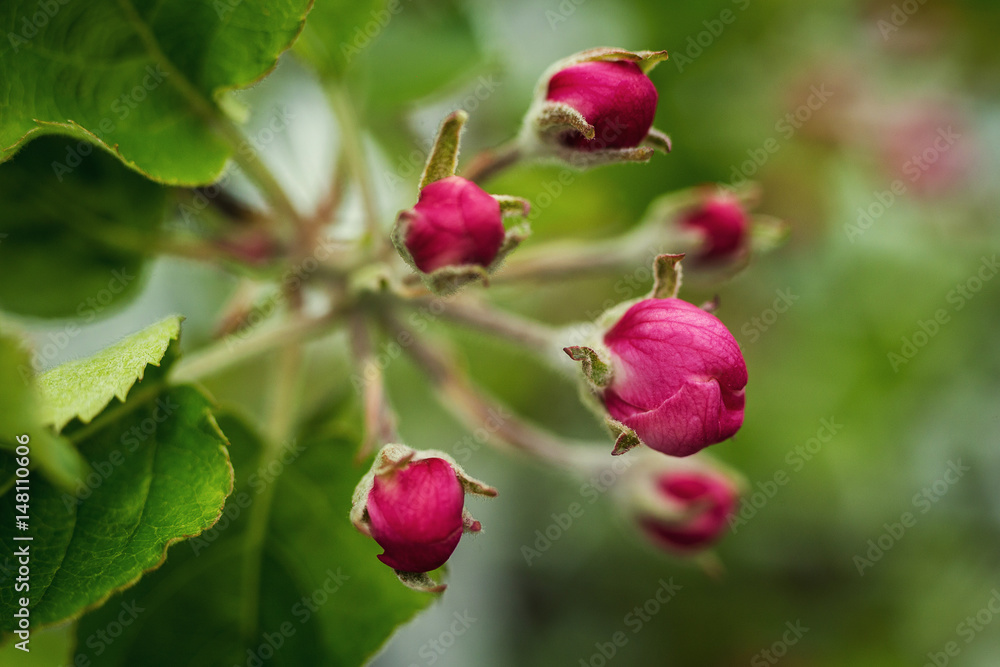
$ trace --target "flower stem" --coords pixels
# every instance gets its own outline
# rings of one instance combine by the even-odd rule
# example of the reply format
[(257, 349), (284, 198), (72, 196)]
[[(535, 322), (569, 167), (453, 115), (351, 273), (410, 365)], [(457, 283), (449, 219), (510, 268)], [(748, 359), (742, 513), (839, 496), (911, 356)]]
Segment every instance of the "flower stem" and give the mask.
[(297, 344), (312, 337), (329, 332), (340, 311), (336, 309), (321, 317), (307, 317), (299, 315), (279, 324), (250, 332), (240, 340), (239, 334), (232, 334), (205, 349), (182, 358), (171, 370), (169, 378), (171, 383), (177, 384), (197, 381), (287, 344)]
[(441, 402), (453, 415), (472, 429), (485, 426), (501, 440), (514, 449), (534, 458), (576, 471), (579, 467), (578, 447), (543, 429), (522, 420), (506, 407), (477, 388), (458, 370), (455, 363), (436, 349), (426, 344), (410, 331), (389, 312), (382, 310), (379, 315), (382, 324), (396, 340), (408, 340), (409, 344), (403, 348), (429, 378), (436, 389)]
[(390, 406), (385, 388), (384, 374), (376, 360), (368, 324), (363, 312), (355, 311), (349, 315), (348, 331), (357, 372), (362, 383), (362, 398), (364, 413), (365, 437), (355, 459), (360, 461), (368, 457), (379, 445), (400, 441), (396, 428), (396, 418)]
[(542, 355), (548, 355), (558, 350), (558, 334), (557, 330), (544, 324), (504, 311), (499, 310), (482, 303), (459, 297), (450, 302), (439, 298), (420, 297), (406, 302), (412, 305), (418, 305), (430, 310), (439, 312), (442, 318), (518, 344)]
[[(289, 342), (279, 358), (271, 391), (271, 404), (264, 441), (264, 447), (260, 455), (258, 470), (269, 469), (273, 462), (279, 460), (294, 441), (293, 437), (302, 363), (301, 345), (297, 342)], [(242, 588), (245, 598), (242, 607), (241, 627), (243, 638), (252, 638), (258, 630), (260, 579), (263, 551), (275, 488), (273, 481), (257, 496), (256, 501), (249, 513), (244, 555)]]
[(517, 141), (513, 140), (497, 148), (485, 150), (476, 155), (463, 172), (463, 177), (480, 185), (507, 169), (515, 165), (523, 158), (524, 154)]
[(360, 126), (352, 103), (343, 89), (335, 84), (329, 84), (328, 89), (328, 98), (339, 123), (340, 138), (346, 164), (358, 188), (365, 217), (365, 221), (370, 241), (379, 244), (383, 242), (384, 233), (380, 225), (374, 186), (371, 180), (365, 155)]

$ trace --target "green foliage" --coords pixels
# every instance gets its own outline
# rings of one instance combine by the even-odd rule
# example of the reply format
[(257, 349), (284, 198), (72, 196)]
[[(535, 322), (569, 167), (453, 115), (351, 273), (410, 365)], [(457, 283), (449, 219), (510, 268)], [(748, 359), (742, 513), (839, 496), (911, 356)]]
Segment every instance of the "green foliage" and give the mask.
[(15, 467), (13, 453), (18, 444), (17, 437), (27, 435), (30, 439), (31, 461), (42, 469), (52, 482), (62, 488), (69, 488), (79, 482), (86, 466), (77, 452), (67, 440), (52, 433), (43, 426), (40, 403), (36, 388), (31, 381), (32, 371), (28, 355), (19, 345), (16, 339), (0, 334), (0, 450), (8, 450), (0, 454), (0, 462), (3, 472), (0, 476), (0, 490), (6, 490), (12, 481)]
[[(342, 422), (314, 431), (307, 441), (288, 443), (281, 452), (271, 453), (262, 441), (236, 416), (222, 415), (218, 422), (230, 439), (237, 485), (217, 526), (172, 552), (165, 566), (80, 621), (77, 631), (79, 653), (110, 667), (134, 665), (184, 667), (247, 663), (252, 655), (273, 657), (265, 661), (270, 665), (348, 666), (364, 664), (398, 626), (430, 603), (432, 598), (401, 586), (392, 571), (375, 558), (380, 549), (346, 520), (353, 488), (365, 467), (351, 462), (359, 442), (356, 434), (345, 434)], [(121, 638), (105, 643), (100, 634), (131, 603), (142, 609), (142, 622), (128, 626)], [(177, 651), (178, 638), (183, 637), (184, 651)]]
[(45, 401), (40, 418), (60, 432), (73, 418), (87, 425), (116, 398), (123, 403), (133, 385), (142, 380), (149, 365), (165, 368), (177, 354), (169, 348), (179, 338), (181, 317), (171, 316), (85, 359), (65, 363), (41, 375), (38, 379), (39, 390)]
[[(16, 494), (8, 492), (0, 498), (0, 525), (13, 526), (17, 515), (29, 515), (31, 577), (29, 593), (32, 624), (35, 628), (73, 618), (107, 598), (113, 592), (133, 584), (143, 573), (161, 564), (168, 545), (199, 533), (215, 523), (233, 483), (225, 439), (211, 415), (209, 401), (198, 391), (189, 387), (166, 388), (162, 376), (176, 355), (172, 348), (179, 334), (180, 317), (170, 317), (92, 356), (54, 368), (38, 378), (39, 408), (31, 404), (26, 391), (0, 403), (15, 416), (23, 415), (17, 429), (30, 435), (31, 458), (41, 458), (39, 445), (51, 446), (52, 440), (73, 451), (67, 440), (73, 442), (92, 467), (70, 493), (43, 479), (30, 478), (28, 511), (24, 513)], [(5, 631), (16, 628), (13, 615), (20, 595), (7, 586), (0, 593)], [(27, 361), (9, 352), (10, 343), (0, 347), (0, 370), (9, 376)], [(6, 562), (22, 544), (5, 539), (0, 549), (0, 562)], [(49, 425), (61, 430), (72, 422), (60, 438), (47, 429)], [(20, 377), (11, 387), (28, 387)]]
[[(134, 584), (143, 573), (162, 564), (168, 545), (199, 533), (215, 523), (233, 483), (225, 439), (211, 416), (209, 401), (195, 389), (178, 386), (130, 408), (128, 413), (77, 441), (81, 453), (90, 460), (94, 470), (76, 494), (63, 493), (42, 479), (30, 481), (30, 552), (31, 556), (30, 609), (34, 628), (70, 619), (105, 600), (111, 593)], [(10, 586), (0, 591), (4, 631), (16, 628), (14, 616), (18, 596)], [(4, 526), (14, 525), (16, 493), (6, 493), (0, 500), (0, 520)], [(21, 544), (5, 539), (0, 547), (0, 561), (11, 557)]]
[(137, 292), (138, 276), (144, 255), (155, 249), (159, 226), (164, 218), (168, 190), (127, 169), (109, 155), (83, 143), (91, 152), (74, 168), (54, 169), (80, 142), (55, 136), (34, 140), (11, 160), (0, 165), (0, 236), (0, 261), (6, 279), (0, 282), (0, 306), (9, 311), (39, 317), (78, 317), (85, 323), (95, 320), (99, 314)]
[(58, 133), (101, 145), (129, 166), (159, 181), (171, 184), (205, 184), (216, 179), (234, 148), (221, 134), (227, 121), (215, 103), (223, 90), (249, 85), (273, 68), (277, 58), (296, 39), (312, 0), (220, 0), (216, 2), (135, 0), (93, 0), (89, 2), (47, 3), (55, 8), (45, 21), (33, 22), (34, 13), (42, 11), (40, 2), (10, 2), (0, 9), (0, 59), (0, 159), (7, 159), (34, 134)]

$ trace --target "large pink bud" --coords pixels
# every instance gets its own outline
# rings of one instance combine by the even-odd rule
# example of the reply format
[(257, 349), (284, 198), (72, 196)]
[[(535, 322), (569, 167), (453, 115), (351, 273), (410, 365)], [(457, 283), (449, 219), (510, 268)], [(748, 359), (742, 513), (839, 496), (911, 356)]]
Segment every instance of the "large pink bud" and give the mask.
[(604, 336), (603, 342), (610, 355), (610, 380), (599, 395), (610, 416), (634, 431), (638, 438), (649, 447), (672, 456), (686, 456), (733, 436), (742, 425), (747, 377), (746, 365), (736, 340), (720, 320), (700, 308), (676, 298), (659, 299), (651, 298), (634, 303)]
[(728, 519), (735, 509), (739, 493), (733, 481), (723, 474), (710, 468), (686, 470), (670, 470), (659, 473), (654, 480), (652, 498), (645, 503), (647, 510), (637, 510), (635, 518), (641, 530), (654, 544), (675, 552), (688, 553), (704, 549), (719, 539), (727, 529)]
[(658, 97), (658, 92), (648, 77), (635, 62), (624, 60), (582, 62), (562, 69), (549, 79), (546, 101), (566, 104), (579, 112), (594, 129), (596, 135), (589, 141), (579, 131), (569, 130), (561, 139), (565, 145), (584, 150), (600, 150), (612, 148), (630, 148), (638, 146), (648, 135), (654, 119)]
[(711, 261), (725, 260), (739, 255), (748, 245), (749, 227), (749, 216), (738, 198), (722, 191), (707, 196), (697, 205), (683, 214), (681, 218), (681, 225), (697, 230), (703, 238), (702, 249), (699, 259)]
[(495, 489), (467, 475), (453, 459), (443, 452), (414, 450), (404, 445), (388, 444), (381, 449), (370, 471), (362, 478), (354, 492), (351, 520), (360, 531), (373, 538), (385, 551), (377, 557), (380, 561), (393, 568), (404, 583), (419, 590), (440, 592), (445, 586), (435, 584), (424, 574), (442, 566), (454, 552), (464, 532), (478, 532), (482, 527), (464, 507), (465, 493), (494, 497), (497, 493)]
[(403, 469), (375, 477), (374, 484), (369, 494), (367, 506), (371, 535), (385, 551), (377, 558), (390, 567), (407, 572), (427, 572), (437, 569), (447, 561), (459, 543), (463, 530), (464, 491), (454, 471), (447, 461), (436, 457), (413, 462)]
[(417, 268), (425, 274), (443, 267), (469, 265), (488, 267), (496, 257), (503, 243), (505, 235), (500, 206), (497, 200), (472, 182), (457, 176), (452, 176), (430, 183), (422, 189), (417, 203), (412, 209), (401, 214), (407, 221), (404, 243)]

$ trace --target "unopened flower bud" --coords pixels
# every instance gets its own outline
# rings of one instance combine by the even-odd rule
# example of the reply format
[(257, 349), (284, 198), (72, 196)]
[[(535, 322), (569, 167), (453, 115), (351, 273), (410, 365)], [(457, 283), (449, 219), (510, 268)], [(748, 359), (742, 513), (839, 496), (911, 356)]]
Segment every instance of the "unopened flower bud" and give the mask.
[(680, 222), (682, 226), (696, 230), (702, 237), (702, 247), (698, 259), (706, 261), (720, 261), (737, 257), (749, 246), (749, 216), (740, 200), (735, 196), (720, 190), (706, 194), (698, 204), (681, 215)]
[(569, 129), (558, 138), (565, 145), (584, 150), (637, 147), (646, 137), (653, 123), (659, 94), (649, 78), (635, 62), (623, 60), (611, 61), (589, 61), (570, 66), (555, 73), (548, 82), (547, 101), (565, 104), (580, 113), (593, 128), (594, 136), (588, 139), (579, 130)]
[(647, 539), (660, 548), (682, 555), (691, 555), (712, 545), (727, 531), (729, 518), (735, 511), (740, 493), (740, 484), (737, 476), (700, 458), (680, 460), (649, 456), (649, 460), (639, 460), (640, 465), (631, 467), (620, 499), (631, 519)]
[(430, 273), (440, 268), (469, 265), (488, 267), (496, 257), (504, 241), (505, 233), (500, 206), (497, 200), (472, 182), (457, 176), (451, 176), (426, 185), (421, 191), (418, 202), (412, 209), (400, 214), (407, 218), (407, 227), (403, 241), (417, 268), (424, 273)]
[(351, 515), (352, 522), (362, 532), (372, 537), (384, 550), (378, 559), (393, 568), (404, 583), (420, 590), (440, 592), (445, 586), (434, 584), (425, 574), (442, 566), (450, 557), (456, 548), (463, 532), (479, 532), (482, 526), (463, 507), (466, 492), (493, 497), (496, 490), (466, 475), (460, 466), (445, 453), (430, 451), (417, 451), (403, 445), (389, 444), (380, 451), (370, 471), (361, 481), (355, 491)]
[(665, 51), (648, 51), (634, 52), (616, 48), (602, 47), (578, 53), (555, 63), (543, 74), (536, 89), (534, 101), (527, 114), (519, 140), (520, 149), (525, 156), (554, 157), (579, 168), (619, 162), (649, 161), (654, 149), (670, 151), (670, 139), (652, 127), (659, 95), (646, 73), (667, 56)]
[(640, 443), (671, 456), (684, 457), (733, 436), (742, 425), (747, 369), (739, 346), (724, 324), (713, 315), (678, 298), (646, 298), (631, 305), (606, 332), (597, 348), (581, 347), (565, 348), (570, 357), (581, 361), (593, 393), (610, 419), (608, 424), (620, 435), (614, 453), (619, 454)]

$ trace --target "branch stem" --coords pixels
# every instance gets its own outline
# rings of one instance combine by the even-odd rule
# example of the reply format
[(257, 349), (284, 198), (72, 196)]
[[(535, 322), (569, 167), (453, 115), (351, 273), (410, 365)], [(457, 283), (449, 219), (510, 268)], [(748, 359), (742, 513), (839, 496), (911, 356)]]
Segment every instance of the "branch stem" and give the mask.
[(576, 471), (581, 467), (577, 453), (578, 447), (547, 431), (523, 420), (506, 407), (473, 385), (458, 369), (454, 361), (416, 336), (390, 313), (383, 310), (379, 314), (382, 324), (395, 339), (410, 341), (403, 348), (432, 382), (444, 407), (471, 429), (484, 427), (513, 449), (536, 459)]

